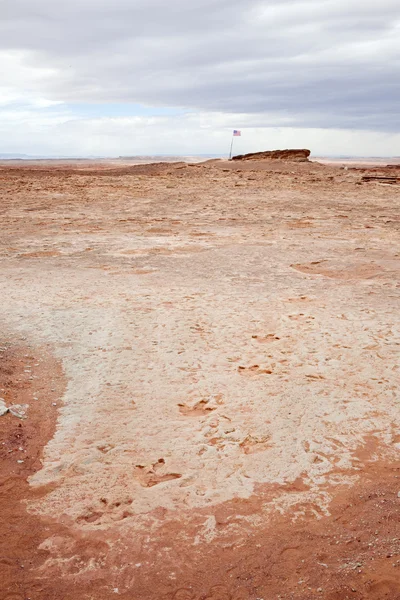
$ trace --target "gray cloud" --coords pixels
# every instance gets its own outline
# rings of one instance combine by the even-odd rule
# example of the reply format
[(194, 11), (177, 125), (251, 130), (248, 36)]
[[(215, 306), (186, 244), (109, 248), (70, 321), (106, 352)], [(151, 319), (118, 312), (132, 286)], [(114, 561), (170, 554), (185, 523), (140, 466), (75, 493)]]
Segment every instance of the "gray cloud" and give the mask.
[(40, 92), (48, 98), (68, 102), (130, 102), (161, 106), (176, 106), (194, 110), (255, 114), (261, 126), (269, 126), (272, 114), (283, 124), (300, 127), (352, 128), (400, 131), (400, 93), (400, 9), (398, 0), (308, 0), (168, 0), (71, 0), (61, 3), (50, 0), (3, 0), (1, 7), (0, 50), (25, 50), (24, 61), (32, 67), (48, 67), (56, 70), (54, 74), (40, 81)]

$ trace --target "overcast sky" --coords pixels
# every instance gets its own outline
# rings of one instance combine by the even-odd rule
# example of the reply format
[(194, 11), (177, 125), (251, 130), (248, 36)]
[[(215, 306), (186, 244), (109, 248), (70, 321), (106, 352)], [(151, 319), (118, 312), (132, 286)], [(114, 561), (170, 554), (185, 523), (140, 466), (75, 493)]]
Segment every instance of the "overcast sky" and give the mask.
[(150, 0), (0, 0), (0, 151), (36, 154), (105, 155), (164, 153), (222, 153), (228, 151), (232, 129), (242, 129), (242, 137), (235, 140), (237, 152), (287, 147), (310, 147), (315, 154), (400, 155), (400, 0)]

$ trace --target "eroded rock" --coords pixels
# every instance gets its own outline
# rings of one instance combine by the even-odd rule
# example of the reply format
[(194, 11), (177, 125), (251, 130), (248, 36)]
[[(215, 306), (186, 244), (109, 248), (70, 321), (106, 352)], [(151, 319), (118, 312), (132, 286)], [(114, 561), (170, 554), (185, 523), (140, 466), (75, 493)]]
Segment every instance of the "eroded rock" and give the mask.
[(287, 149), (281, 150), (266, 151), (234, 156), (231, 160), (279, 160), (297, 162), (307, 162), (311, 153), (310, 149)]

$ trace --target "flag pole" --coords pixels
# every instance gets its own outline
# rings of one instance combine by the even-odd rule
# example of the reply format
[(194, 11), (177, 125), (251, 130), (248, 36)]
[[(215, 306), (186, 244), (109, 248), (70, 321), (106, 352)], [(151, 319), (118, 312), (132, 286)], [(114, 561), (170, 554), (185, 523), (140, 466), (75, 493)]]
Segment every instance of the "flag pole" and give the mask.
[(233, 159), (232, 158), (232, 152), (234, 137), (234, 135), (232, 135), (231, 147), (230, 148), (229, 160)]

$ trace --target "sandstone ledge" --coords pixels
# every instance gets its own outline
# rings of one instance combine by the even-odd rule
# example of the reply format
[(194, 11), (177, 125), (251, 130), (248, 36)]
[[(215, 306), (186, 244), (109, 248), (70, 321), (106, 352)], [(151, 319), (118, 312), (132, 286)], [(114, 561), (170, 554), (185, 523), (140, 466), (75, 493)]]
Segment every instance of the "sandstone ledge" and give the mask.
[(231, 160), (278, 160), (300, 162), (307, 162), (311, 153), (311, 151), (307, 149), (286, 149), (284, 150), (280, 150), (266, 151), (234, 156)]

